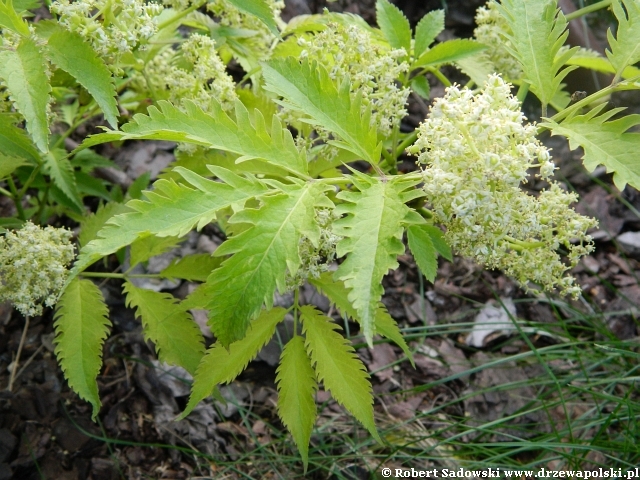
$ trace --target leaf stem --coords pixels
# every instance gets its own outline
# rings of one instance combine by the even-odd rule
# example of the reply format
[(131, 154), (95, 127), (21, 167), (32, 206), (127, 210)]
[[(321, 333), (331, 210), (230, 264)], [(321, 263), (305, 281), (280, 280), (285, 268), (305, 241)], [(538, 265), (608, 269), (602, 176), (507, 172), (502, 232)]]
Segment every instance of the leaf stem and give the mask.
[(299, 300), (299, 288), (296, 288), (294, 294), (294, 301), (293, 310), (294, 316), (293, 335), (296, 336), (298, 335), (298, 322)]
[(29, 329), (30, 317), (26, 315), (25, 319), (25, 323), (18, 348), (16, 356), (10, 376), (9, 383), (7, 389), (10, 393), (12, 390), (18, 368), (19, 362), (23, 347), (25, 342), (28, 329)]
[(408, 146), (412, 145), (416, 140), (418, 136), (418, 129), (415, 129), (405, 137), (405, 138), (398, 146), (395, 152), (395, 156), (396, 158), (400, 156)]
[(427, 70), (427, 71), (431, 72), (438, 80), (446, 86), (444, 87), (448, 87), (453, 86), (451, 82), (439, 69), (435, 68), (431, 68)]
[(8, 175), (7, 182), (11, 192), (11, 197), (12, 197), (18, 213), (19, 218), (24, 221), (26, 221), (26, 216), (21, 201), (23, 196), (17, 189), (12, 177)]
[(517, 93), (517, 98), (521, 104), (523, 103), (529, 91), (530, 85), (527, 81), (523, 81), (520, 86)]
[(613, 0), (603, 0), (596, 3), (579, 9), (564, 16), (567, 21), (570, 21), (593, 12), (610, 6)]
[(171, 25), (182, 18), (186, 17), (188, 15), (192, 12), (198, 9), (206, 3), (206, 1), (202, 1), (195, 3), (188, 8), (177, 14), (171, 18), (157, 25), (158, 31), (159, 31)]

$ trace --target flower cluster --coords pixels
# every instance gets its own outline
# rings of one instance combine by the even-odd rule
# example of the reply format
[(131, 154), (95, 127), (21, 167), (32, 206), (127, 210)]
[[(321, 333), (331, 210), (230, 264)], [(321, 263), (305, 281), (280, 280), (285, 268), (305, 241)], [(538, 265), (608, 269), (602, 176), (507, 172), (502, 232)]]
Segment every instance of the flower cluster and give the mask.
[(74, 248), (70, 241), (72, 234), (69, 230), (49, 226), (43, 229), (28, 221), (19, 231), (6, 233), (5, 237), (0, 237), (0, 301), (10, 301), (25, 316), (41, 315), (43, 302), (48, 308), (56, 304), (67, 277), (67, 267), (74, 259)]
[[(511, 94), (510, 85), (494, 74), (488, 80), (482, 93), (474, 95), (472, 91), (454, 86), (448, 88), (444, 97), (435, 102), (426, 121), (419, 128), (419, 138), (409, 152), (419, 154), (419, 163), (426, 165), (423, 171), (424, 189), (435, 214), (435, 220), (446, 227), (446, 237), (451, 246), (461, 254), (475, 259), (489, 268), (498, 268), (515, 278), (526, 290), (530, 280), (550, 291), (557, 287), (565, 294), (579, 295), (580, 289), (571, 276), (564, 276), (566, 270), (575, 266), (581, 256), (593, 251), (592, 238), (585, 232), (597, 222), (578, 214), (569, 206), (578, 199), (575, 194), (565, 192), (558, 183), (551, 180), (554, 168), (548, 150), (535, 139), (536, 125), (523, 123), (526, 119), (521, 112), (519, 102)], [(524, 192), (520, 187), (531, 167), (539, 167), (539, 177), (549, 182), (551, 186), (535, 197)]]
[(91, 44), (115, 73), (121, 75), (122, 71), (117, 65), (121, 56), (132, 51), (139, 46), (140, 42), (153, 36), (157, 30), (157, 26), (154, 20), (163, 10), (163, 5), (143, 0), (81, 0), (77, 1), (63, 0), (56, 0), (50, 7), (51, 12), (59, 16), (59, 22), (70, 31), (78, 33)]
[(287, 285), (291, 290), (299, 287), (309, 278), (318, 278), (320, 274), (328, 270), (331, 263), (335, 260), (337, 243), (343, 238), (335, 234), (332, 229), (332, 224), (337, 217), (333, 209), (324, 208), (320, 208), (315, 211), (316, 221), (320, 229), (320, 234), (318, 246), (314, 246), (312, 242), (306, 237), (301, 237), (298, 250), (301, 261), (301, 265), (295, 275), (287, 279)]
[(371, 34), (364, 29), (355, 25), (344, 25), (332, 22), (326, 28), (309, 39), (299, 38), (298, 42), (304, 49), (301, 54), (302, 58), (307, 57), (312, 58), (327, 68), (332, 79), (339, 83), (347, 76), (351, 83), (351, 92), (359, 92), (363, 98), (362, 109), (372, 107), (371, 125), (376, 125), (381, 134), (388, 135), (406, 114), (405, 106), (410, 90), (406, 88), (400, 88), (395, 81), (409, 69), (408, 62), (398, 60), (407, 55), (404, 49), (391, 50), (387, 47), (374, 41)]
[(474, 31), (474, 37), (481, 43), (488, 47), (486, 54), (498, 72), (500, 72), (508, 79), (514, 80), (519, 79), (522, 75), (522, 69), (520, 63), (509, 53), (509, 49), (511, 42), (505, 38), (505, 34), (511, 33), (508, 25), (498, 10), (496, 0), (490, 0), (484, 7), (480, 7), (477, 11), (475, 19), (477, 27)]
[(145, 68), (146, 80), (150, 82), (150, 89), (178, 106), (185, 99), (195, 101), (204, 111), (211, 111), (212, 99), (216, 99), (226, 111), (232, 108), (237, 97), (233, 79), (228, 75), (224, 64), (216, 52), (214, 40), (207, 36), (193, 33), (186, 41), (182, 43), (179, 52), (168, 47), (150, 61)]

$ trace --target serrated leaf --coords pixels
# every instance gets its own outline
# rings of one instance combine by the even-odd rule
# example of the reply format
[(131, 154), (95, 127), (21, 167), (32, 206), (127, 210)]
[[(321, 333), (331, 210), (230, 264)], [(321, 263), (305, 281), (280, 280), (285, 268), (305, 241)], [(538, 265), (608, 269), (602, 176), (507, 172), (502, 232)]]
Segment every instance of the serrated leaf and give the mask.
[(640, 114), (628, 115), (616, 120), (608, 121), (625, 108), (616, 108), (601, 114), (604, 104), (583, 115), (576, 115), (565, 120), (559, 124), (549, 121), (540, 125), (551, 130), (553, 135), (563, 135), (569, 140), (571, 149), (582, 147), (584, 151), (583, 163), (586, 169), (591, 172), (599, 165), (604, 165), (608, 173), (614, 172), (614, 184), (622, 191), (627, 183), (640, 190), (640, 158), (637, 154), (640, 150), (640, 133), (635, 132), (627, 133), (630, 128), (640, 124)]
[(56, 334), (55, 343), (55, 353), (61, 368), (71, 388), (83, 399), (91, 403), (93, 407), (92, 419), (96, 419), (101, 405), (96, 378), (102, 366), (102, 346), (111, 324), (108, 317), (109, 312), (98, 287), (88, 280), (75, 278), (65, 289), (58, 303), (55, 315), (54, 329)]
[(0, 0), (0, 26), (13, 31), (24, 37), (30, 36), (30, 32), (27, 24), (18, 13), (20, 10), (14, 7), (12, 0)]
[(231, 382), (244, 370), (249, 362), (254, 359), (262, 348), (274, 335), (277, 324), (283, 320), (286, 313), (285, 308), (276, 307), (270, 310), (265, 310), (254, 320), (243, 339), (230, 345), (228, 349), (218, 342), (208, 349), (197, 368), (188, 404), (184, 411), (179, 417), (179, 420), (187, 416), (199, 402), (210, 395), (214, 388), (218, 384)]
[(17, 0), (13, 2), (15, 10), (19, 13), (38, 8), (43, 4), (38, 0)]
[(19, 167), (29, 163), (23, 158), (11, 156), (0, 153), (0, 179), (2, 179), (14, 172)]
[[(331, 303), (335, 305), (340, 312), (354, 320), (359, 322), (358, 314), (351, 304), (348, 298), (349, 293), (349, 289), (345, 287), (344, 282), (333, 280), (331, 272), (324, 272), (317, 278), (310, 278), (309, 282), (321, 292)], [(413, 356), (406, 343), (396, 323), (389, 314), (385, 306), (380, 302), (375, 313), (375, 321), (377, 333), (382, 336), (391, 340), (398, 345), (409, 359), (412, 365), (415, 367)]]
[(433, 42), (438, 34), (443, 31), (445, 26), (444, 21), (444, 10), (435, 10), (426, 14), (418, 23), (416, 27), (414, 49), (414, 57), (419, 58), (428, 48)]
[(376, 440), (380, 441), (373, 418), (373, 402), (372, 389), (366, 369), (347, 339), (336, 331), (340, 328), (312, 306), (306, 305), (300, 308), (303, 331), (306, 336), (306, 348), (319, 381), (323, 383), (325, 389), (330, 392), (333, 398), (347, 409), (356, 419), (362, 423)]
[(274, 15), (269, 3), (265, 0), (226, 0), (231, 4), (243, 12), (254, 16), (266, 25), (273, 35), (278, 36), (280, 35)]
[(298, 335), (291, 339), (283, 349), (280, 360), (280, 364), (277, 370), (276, 382), (278, 387), (278, 413), (283, 423), (291, 433), (303, 460), (305, 471), (308, 464), (308, 447), (312, 431), (317, 415), (315, 396), (317, 385), (315, 374), (305, 349), (304, 340)]
[(430, 84), (424, 75), (414, 77), (411, 81), (411, 89), (415, 92), (421, 97), (429, 101), (430, 95)]
[[(580, 49), (574, 56), (567, 61), (567, 65), (574, 65), (580, 67), (585, 68), (599, 72), (606, 73), (615, 74), (616, 70), (611, 63), (606, 57), (599, 56), (596, 52), (589, 54), (583, 52), (584, 49)], [(623, 69), (621, 76), (622, 79), (628, 79), (638, 77), (640, 76), (640, 68), (629, 66)]]
[(434, 282), (437, 272), (438, 265), (437, 260), (437, 253), (434, 247), (429, 234), (420, 226), (414, 225), (407, 228), (408, 245), (419, 268), (423, 275), (432, 283)]
[(383, 293), (382, 280), (389, 270), (397, 268), (397, 256), (404, 253), (404, 246), (402, 242), (403, 222), (410, 210), (404, 203), (400, 193), (411, 185), (390, 181), (384, 182), (361, 175), (358, 179), (354, 178), (354, 184), (361, 191), (355, 192), (342, 191), (337, 196), (346, 202), (338, 206), (336, 212), (348, 215), (334, 222), (334, 232), (344, 238), (337, 243), (337, 257), (348, 255), (333, 276), (337, 279), (342, 280), (350, 290), (349, 299), (358, 313), (365, 338), (370, 345), (375, 331), (375, 312)]
[(116, 94), (115, 85), (110, 72), (100, 57), (95, 51), (79, 34), (60, 29), (49, 37), (47, 44), (47, 53), (50, 60), (58, 67), (73, 76), (92, 96), (101, 109), (107, 121), (113, 128), (117, 128), (117, 122), (118, 110), (115, 98)]
[(105, 204), (101, 204), (98, 208), (95, 214), (92, 213), (85, 217), (81, 224), (80, 234), (78, 236), (78, 241), (80, 246), (83, 247), (96, 238), (98, 233), (109, 219), (116, 215), (124, 213), (127, 209), (124, 204), (114, 202), (110, 202)]
[(99, 233), (99, 238), (92, 241), (82, 249), (71, 273), (76, 274), (101, 257), (115, 252), (121, 248), (134, 242), (138, 237), (151, 234), (161, 237), (176, 236), (184, 236), (193, 228), (201, 228), (212, 221), (218, 211), (236, 204), (241, 205), (248, 200), (265, 192), (267, 188), (253, 177), (243, 178), (219, 167), (211, 167), (214, 172), (227, 183), (210, 181), (191, 172), (180, 170), (196, 188), (178, 184), (170, 180), (160, 180), (155, 182), (153, 191), (144, 192), (147, 200), (132, 200), (127, 203), (130, 212), (115, 216)]
[(455, 65), (477, 85), (484, 85), (490, 75), (497, 71), (496, 69), (486, 52), (481, 52), (479, 53), (456, 61)]
[(219, 268), (223, 259), (219, 257), (214, 257), (209, 254), (194, 254), (175, 260), (159, 274), (163, 278), (177, 278), (193, 281), (205, 282), (214, 269)]
[(606, 54), (614, 68), (617, 77), (621, 76), (625, 68), (633, 65), (640, 61), (640, 3), (636, 0), (613, 0), (612, 4), (612, 8), (618, 22), (616, 36), (614, 37), (610, 28), (607, 33), (610, 50), (606, 50)]
[(91, 136), (78, 148), (85, 148), (105, 142), (132, 139), (153, 139), (188, 143), (233, 152), (247, 159), (261, 159), (271, 164), (282, 168), (298, 176), (306, 177), (307, 163), (305, 155), (299, 152), (288, 129), (281, 124), (277, 116), (272, 116), (272, 122), (269, 133), (265, 124), (264, 118), (258, 110), (254, 110), (253, 125), (246, 107), (240, 101), (236, 101), (235, 122), (225, 113), (217, 102), (213, 100), (214, 109), (211, 114), (205, 113), (194, 103), (190, 101), (185, 102), (186, 113), (165, 101), (158, 101), (159, 109), (154, 106), (149, 107), (147, 115), (140, 114), (134, 115), (133, 120), (121, 127), (121, 132), (113, 131)]
[(476, 54), (486, 49), (486, 46), (473, 40), (465, 39), (453, 39), (438, 44), (421, 55), (412, 65), (412, 69), (428, 67), (435, 67), (446, 64), (452, 63)]
[(33, 144), (31, 140), (23, 129), (15, 126), (10, 116), (4, 114), (0, 114), (0, 151), (6, 155), (24, 158), (35, 162), (40, 158), (40, 154)]
[(212, 330), (222, 345), (226, 346), (242, 338), (251, 319), (260, 312), (263, 305), (270, 309), (273, 304), (273, 296), (276, 290), (285, 291), (287, 270), (294, 275), (300, 264), (298, 245), (302, 234), (315, 243), (319, 238), (319, 228), (315, 221), (314, 208), (324, 197), (325, 186), (314, 183), (286, 187), (281, 193), (262, 197), (263, 205), (259, 208), (246, 208), (233, 215), (229, 221), (230, 225), (248, 225), (242, 232), (229, 238), (215, 252), (215, 256), (234, 254), (215, 270), (205, 284), (210, 296), (210, 323)]
[(133, 266), (148, 260), (153, 256), (160, 255), (176, 247), (181, 240), (181, 237), (175, 236), (160, 237), (153, 235), (149, 235), (138, 239), (131, 244), (130, 255), (130, 265)]
[(536, 1), (522, 0), (504, 0), (496, 6), (512, 32), (506, 36), (511, 42), (510, 52), (521, 64), (524, 76), (524, 80), (530, 84), (532, 92), (539, 98), (543, 105), (549, 104), (561, 87), (561, 83), (565, 76), (576, 67), (563, 67), (575, 52), (577, 48), (569, 49), (562, 54), (558, 54), (568, 35), (566, 18), (558, 8), (556, 0), (540, 0)]
[(78, 212), (82, 212), (83, 208), (82, 200), (79, 193), (76, 185), (74, 171), (68, 159), (64, 150), (56, 149), (47, 153), (43, 156), (45, 173), (53, 179), (55, 184), (73, 204)]
[(453, 261), (453, 256), (451, 248), (447, 242), (442, 231), (438, 227), (431, 225), (421, 225), (422, 229), (429, 234), (432, 243), (436, 251), (444, 258), (449, 261)]
[(172, 295), (138, 288), (129, 282), (124, 282), (123, 291), (126, 295), (126, 303), (128, 307), (136, 307), (136, 316), (141, 317), (144, 337), (154, 343), (159, 360), (168, 364), (181, 366), (194, 375), (204, 353), (204, 339), (198, 326), (190, 315)]
[(48, 152), (48, 143), (49, 129), (47, 115), (47, 109), (51, 88), (46, 74), (45, 59), (34, 42), (29, 38), (23, 38), (15, 51), (11, 50), (0, 51), (0, 74), (8, 89), (10, 98), (25, 119), (27, 128), (38, 148), (43, 152)]
[(301, 62), (291, 57), (271, 61), (263, 65), (263, 75), (266, 83), (265, 89), (283, 97), (287, 106), (308, 115), (313, 123), (321, 126), (338, 135), (343, 142), (336, 145), (352, 152), (372, 164), (377, 164), (380, 158), (381, 144), (378, 143), (376, 127), (370, 124), (371, 111), (367, 108), (363, 114), (361, 107), (362, 98), (354, 93), (353, 97), (349, 92), (349, 85), (346, 79), (338, 89), (323, 66), (309, 63), (306, 59)]
[(410, 25), (408, 20), (398, 8), (387, 0), (377, 0), (376, 5), (376, 17), (377, 23), (392, 48), (397, 49), (403, 48), (409, 56), (411, 49), (411, 40), (412, 34)]

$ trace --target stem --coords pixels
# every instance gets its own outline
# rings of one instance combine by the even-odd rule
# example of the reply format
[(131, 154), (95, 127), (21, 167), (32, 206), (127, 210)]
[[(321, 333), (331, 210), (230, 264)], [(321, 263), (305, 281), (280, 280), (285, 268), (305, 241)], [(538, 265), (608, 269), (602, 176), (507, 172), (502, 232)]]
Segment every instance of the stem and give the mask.
[(198, 9), (206, 3), (206, 1), (202, 1), (192, 5), (188, 8), (177, 14), (173, 17), (157, 25), (158, 31), (159, 31), (179, 20), (183, 18), (192, 12)]
[(601, 9), (606, 8), (610, 6), (613, 0), (603, 0), (589, 6), (584, 7), (566, 15), (565, 16), (566, 21), (570, 21), (585, 15)]
[(7, 389), (8, 391), (12, 391), (13, 385), (15, 380), (21, 354), (25, 341), (27, 333), (29, 327), (30, 319), (28, 315), (25, 318), (25, 326), (24, 326), (18, 349), (12, 370), (10, 376), (9, 383)]
[(441, 81), (446, 87), (450, 87), (452, 84), (447, 77), (442, 74), (439, 69), (434, 68), (427, 70), (429, 71)]
[(298, 335), (298, 322), (299, 300), (299, 289), (296, 289), (294, 293), (294, 303), (293, 308), (294, 318), (293, 335), (296, 336)]
[(7, 180), (13, 199), (15, 205), (18, 213), (19, 218), (24, 221), (26, 221), (26, 217), (21, 201), (23, 196), (18, 191), (12, 177), (8, 175)]
[(541, 117), (543, 118), (547, 117), (547, 104), (545, 103), (544, 102), (541, 106)]
[(398, 146), (395, 153), (396, 158), (400, 156), (404, 151), (404, 150), (415, 142), (418, 136), (418, 129), (416, 129), (405, 137), (405, 138)]
[(28, 188), (29, 188), (32, 182), (34, 181), (42, 166), (42, 163), (39, 163), (32, 171), (29, 177), (22, 187), (19, 193), (20, 193), (20, 198), (24, 197)]
[(129, 278), (163, 278), (158, 274), (136, 274), (118, 273), (96, 272), (83, 272), (78, 274), (85, 277), (106, 278), (126, 279)]
[(520, 101), (521, 105), (524, 101), (528, 93), (530, 86), (531, 85), (527, 82), (523, 81), (520, 86), (517, 93), (517, 99)]

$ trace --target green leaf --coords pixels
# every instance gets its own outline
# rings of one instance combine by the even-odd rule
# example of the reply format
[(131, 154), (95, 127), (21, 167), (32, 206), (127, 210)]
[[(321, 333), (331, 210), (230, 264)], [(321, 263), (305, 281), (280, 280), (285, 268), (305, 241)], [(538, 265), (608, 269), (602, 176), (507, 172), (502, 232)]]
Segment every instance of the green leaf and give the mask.
[[(584, 49), (580, 49), (574, 56), (567, 61), (567, 65), (572, 65), (600, 72), (614, 74), (617, 72), (611, 63), (607, 58), (600, 56), (595, 52)], [(621, 78), (626, 79), (640, 77), (640, 68), (632, 66), (628, 66), (622, 70)]]
[(214, 333), (222, 345), (226, 346), (242, 338), (251, 319), (261, 311), (263, 305), (270, 309), (273, 304), (273, 296), (276, 290), (285, 291), (286, 271), (295, 274), (300, 264), (298, 247), (301, 236), (306, 236), (315, 244), (319, 238), (319, 228), (315, 222), (314, 207), (327, 201), (324, 192), (327, 187), (316, 183), (283, 187), (283, 192), (261, 198), (263, 205), (259, 208), (246, 208), (234, 214), (228, 221), (231, 226), (243, 225), (249, 227), (224, 242), (215, 252), (215, 256), (234, 254), (213, 272), (205, 284), (210, 296), (210, 324)]
[(55, 184), (73, 204), (78, 212), (82, 214), (83, 208), (83, 203), (77, 188), (73, 169), (66, 155), (66, 151), (58, 149), (47, 152), (43, 157), (44, 161), (44, 172), (53, 179)]
[(397, 256), (406, 251), (402, 242), (404, 220), (411, 210), (405, 205), (401, 195), (402, 191), (411, 186), (411, 183), (388, 181), (384, 182), (361, 175), (358, 179), (354, 177), (354, 185), (361, 191), (357, 192), (342, 191), (337, 196), (346, 202), (338, 206), (336, 212), (348, 215), (334, 223), (334, 232), (344, 238), (337, 244), (337, 257), (348, 256), (335, 273), (335, 278), (343, 281), (350, 290), (349, 299), (358, 313), (362, 325), (365, 338), (370, 345), (375, 331), (375, 312), (383, 293), (382, 280), (389, 270), (397, 268)]
[(524, 80), (530, 84), (532, 92), (539, 98), (543, 105), (549, 104), (561, 87), (561, 83), (565, 76), (577, 67), (562, 68), (575, 52), (578, 47), (570, 49), (560, 55), (558, 54), (568, 35), (566, 18), (558, 8), (556, 0), (540, 0), (536, 1), (522, 0), (505, 0), (496, 5), (512, 33), (505, 36), (512, 42), (511, 54), (521, 63), (524, 76)]
[(47, 115), (47, 108), (51, 89), (45, 67), (45, 59), (34, 42), (29, 38), (23, 38), (15, 51), (9, 50), (0, 51), (0, 74), (8, 89), (11, 99), (25, 119), (27, 128), (35, 143), (42, 152), (48, 152), (48, 143), (49, 129)]
[(394, 5), (387, 0), (377, 0), (376, 5), (376, 16), (377, 22), (385, 37), (392, 48), (397, 49), (403, 48), (409, 56), (411, 49), (411, 40), (412, 34), (409, 22), (402, 12)]
[(263, 310), (259, 317), (254, 320), (243, 339), (230, 345), (228, 349), (218, 342), (208, 349), (197, 368), (188, 405), (178, 419), (185, 418), (199, 402), (210, 395), (213, 390), (218, 384), (231, 382), (245, 369), (249, 362), (255, 358), (262, 348), (274, 335), (277, 324), (283, 320), (286, 313), (284, 308), (277, 307), (270, 310)]
[(226, 0), (231, 4), (244, 13), (252, 15), (256, 17), (267, 26), (273, 35), (278, 36), (280, 35), (278, 27), (274, 17), (274, 15), (269, 3), (267, 0)]
[(76, 274), (103, 256), (108, 255), (134, 242), (138, 237), (152, 234), (160, 237), (175, 236), (182, 237), (194, 228), (200, 229), (213, 220), (217, 212), (232, 205), (242, 205), (245, 201), (265, 192), (267, 188), (253, 177), (243, 178), (219, 167), (210, 167), (225, 183), (211, 181), (186, 170), (178, 169), (195, 188), (179, 184), (170, 180), (160, 180), (155, 182), (153, 191), (144, 192), (147, 200), (133, 200), (127, 203), (130, 212), (115, 216), (100, 232), (97, 239), (92, 241), (82, 249), (72, 272)]
[(436, 277), (438, 265), (437, 260), (437, 253), (434, 247), (429, 234), (423, 229), (421, 225), (411, 225), (407, 230), (408, 245), (420, 270), (429, 281), (433, 283)]
[(103, 227), (109, 219), (116, 215), (124, 213), (127, 209), (124, 204), (114, 202), (110, 202), (105, 204), (101, 204), (98, 208), (95, 214), (91, 213), (82, 221), (80, 233), (78, 236), (78, 241), (81, 247), (83, 247), (96, 238), (98, 233)]
[(130, 266), (134, 266), (140, 263), (145, 262), (154, 256), (162, 254), (176, 247), (181, 240), (181, 238), (177, 236), (160, 237), (155, 235), (149, 235), (137, 239), (131, 244), (130, 257)]
[(60, 30), (52, 34), (47, 43), (47, 53), (50, 60), (58, 67), (73, 76), (93, 97), (101, 109), (106, 119), (112, 127), (117, 128), (117, 119), (118, 113), (117, 104), (115, 99), (116, 93), (114, 82), (110, 72), (100, 57), (95, 51), (79, 34), (60, 29)]
[(496, 72), (496, 68), (485, 51), (479, 53), (456, 61), (455, 65), (477, 85), (484, 85), (490, 75)]
[(313, 124), (319, 125), (338, 135), (343, 140), (335, 145), (350, 151), (372, 164), (377, 164), (380, 158), (381, 144), (378, 143), (376, 127), (370, 124), (371, 111), (367, 108), (363, 113), (361, 106), (361, 97), (356, 94), (352, 96), (349, 92), (349, 85), (346, 79), (338, 89), (334, 84), (325, 68), (317, 64), (311, 64), (305, 59), (300, 63), (295, 58), (290, 57), (271, 61), (263, 66), (263, 75), (266, 83), (265, 89), (283, 97), (287, 106), (310, 116)]
[(39, 160), (40, 156), (39, 152), (34, 146), (31, 140), (23, 129), (15, 126), (10, 116), (6, 114), (0, 114), (0, 151), (6, 155), (10, 156), (19, 157), (36, 162)]
[(340, 328), (312, 306), (306, 305), (300, 308), (303, 331), (306, 336), (306, 348), (315, 370), (318, 381), (323, 382), (325, 389), (330, 392), (334, 399), (348, 410), (356, 419), (362, 423), (377, 441), (381, 441), (375, 427), (373, 416), (373, 402), (372, 389), (365, 367), (356, 354), (349, 341), (336, 331)]
[(23, 158), (11, 156), (0, 153), (0, 179), (2, 179), (14, 172), (19, 167), (29, 163)]
[(111, 324), (108, 318), (109, 312), (98, 287), (88, 280), (83, 280), (75, 278), (64, 291), (58, 303), (55, 315), (54, 327), (56, 335), (54, 342), (56, 344), (55, 353), (61, 368), (71, 388), (83, 399), (91, 403), (93, 407), (92, 419), (96, 419), (101, 406), (96, 379), (102, 364), (102, 346)]
[(607, 33), (610, 49), (605, 52), (615, 70), (616, 76), (619, 77), (627, 66), (631, 66), (640, 61), (640, 3), (636, 0), (613, 0), (612, 5), (613, 11), (618, 21), (616, 36), (615, 38), (610, 28)]
[(299, 152), (288, 129), (281, 124), (277, 116), (272, 116), (271, 133), (267, 131), (264, 119), (259, 110), (255, 110), (252, 123), (247, 109), (240, 101), (236, 101), (235, 122), (224, 112), (219, 104), (213, 100), (214, 110), (211, 114), (204, 113), (193, 101), (185, 102), (186, 113), (165, 101), (158, 102), (160, 110), (154, 106), (148, 108), (149, 115), (136, 114), (132, 121), (122, 126), (122, 132), (111, 131), (89, 137), (79, 148), (87, 148), (101, 143), (131, 139), (150, 139), (183, 142), (232, 152), (242, 156), (238, 161), (253, 159), (261, 159), (271, 164), (282, 168), (298, 176), (306, 177), (307, 163), (305, 155)]
[(204, 340), (199, 328), (193, 319), (190, 313), (184, 310), (176, 298), (169, 294), (138, 288), (129, 282), (124, 282), (123, 291), (126, 295), (127, 307), (136, 307), (136, 315), (142, 319), (143, 333), (146, 340), (151, 340), (154, 344), (159, 360), (166, 363), (183, 367), (192, 374), (194, 374), (204, 354)]
[[(351, 304), (348, 298), (350, 291), (345, 286), (343, 282), (334, 280), (330, 272), (325, 272), (315, 279), (310, 277), (309, 282), (334, 304), (340, 312), (354, 320), (359, 322), (358, 314)], [(377, 333), (382, 336), (391, 340), (398, 345), (409, 359), (411, 364), (415, 366), (412, 354), (407, 345), (396, 323), (389, 314), (385, 306), (380, 302), (375, 313), (375, 321)]]
[(18, 13), (19, 10), (14, 8), (12, 0), (0, 0), (0, 26), (8, 29), (24, 37), (30, 37), (30, 32), (27, 24)]
[(426, 14), (418, 23), (416, 27), (414, 50), (414, 57), (419, 58), (429, 47), (433, 42), (439, 33), (444, 30), (444, 10), (435, 10)]
[(175, 260), (159, 274), (163, 278), (178, 278), (193, 281), (204, 282), (214, 269), (218, 268), (222, 262), (222, 258), (218, 257), (214, 257), (209, 254), (194, 254)]
[(317, 388), (314, 371), (309, 358), (305, 350), (304, 340), (298, 335), (292, 338), (283, 349), (277, 373), (276, 381), (278, 388), (278, 413), (283, 423), (291, 433), (302, 457), (305, 470), (308, 464), (308, 448), (311, 435), (317, 415), (315, 400), (315, 395)]
[(412, 65), (412, 69), (428, 67), (435, 67), (446, 64), (455, 62), (476, 54), (486, 49), (486, 46), (473, 40), (465, 39), (453, 39), (438, 44), (421, 55)]
[(582, 147), (584, 151), (583, 163), (586, 169), (591, 172), (600, 164), (604, 165), (608, 173), (613, 172), (615, 184), (621, 192), (627, 183), (640, 190), (640, 158), (637, 154), (640, 150), (640, 132), (625, 133), (631, 128), (640, 124), (640, 114), (629, 115), (616, 120), (607, 121), (625, 108), (616, 108), (601, 114), (606, 104), (602, 104), (584, 115), (578, 115), (568, 118), (559, 124), (552, 121), (541, 123), (543, 127), (551, 129), (553, 135), (562, 135), (569, 139), (571, 149)]
[(428, 100), (430, 99), (430, 86), (427, 78), (423, 75), (420, 76), (417, 76), (413, 78), (411, 82), (411, 86), (412, 90), (425, 99)]

